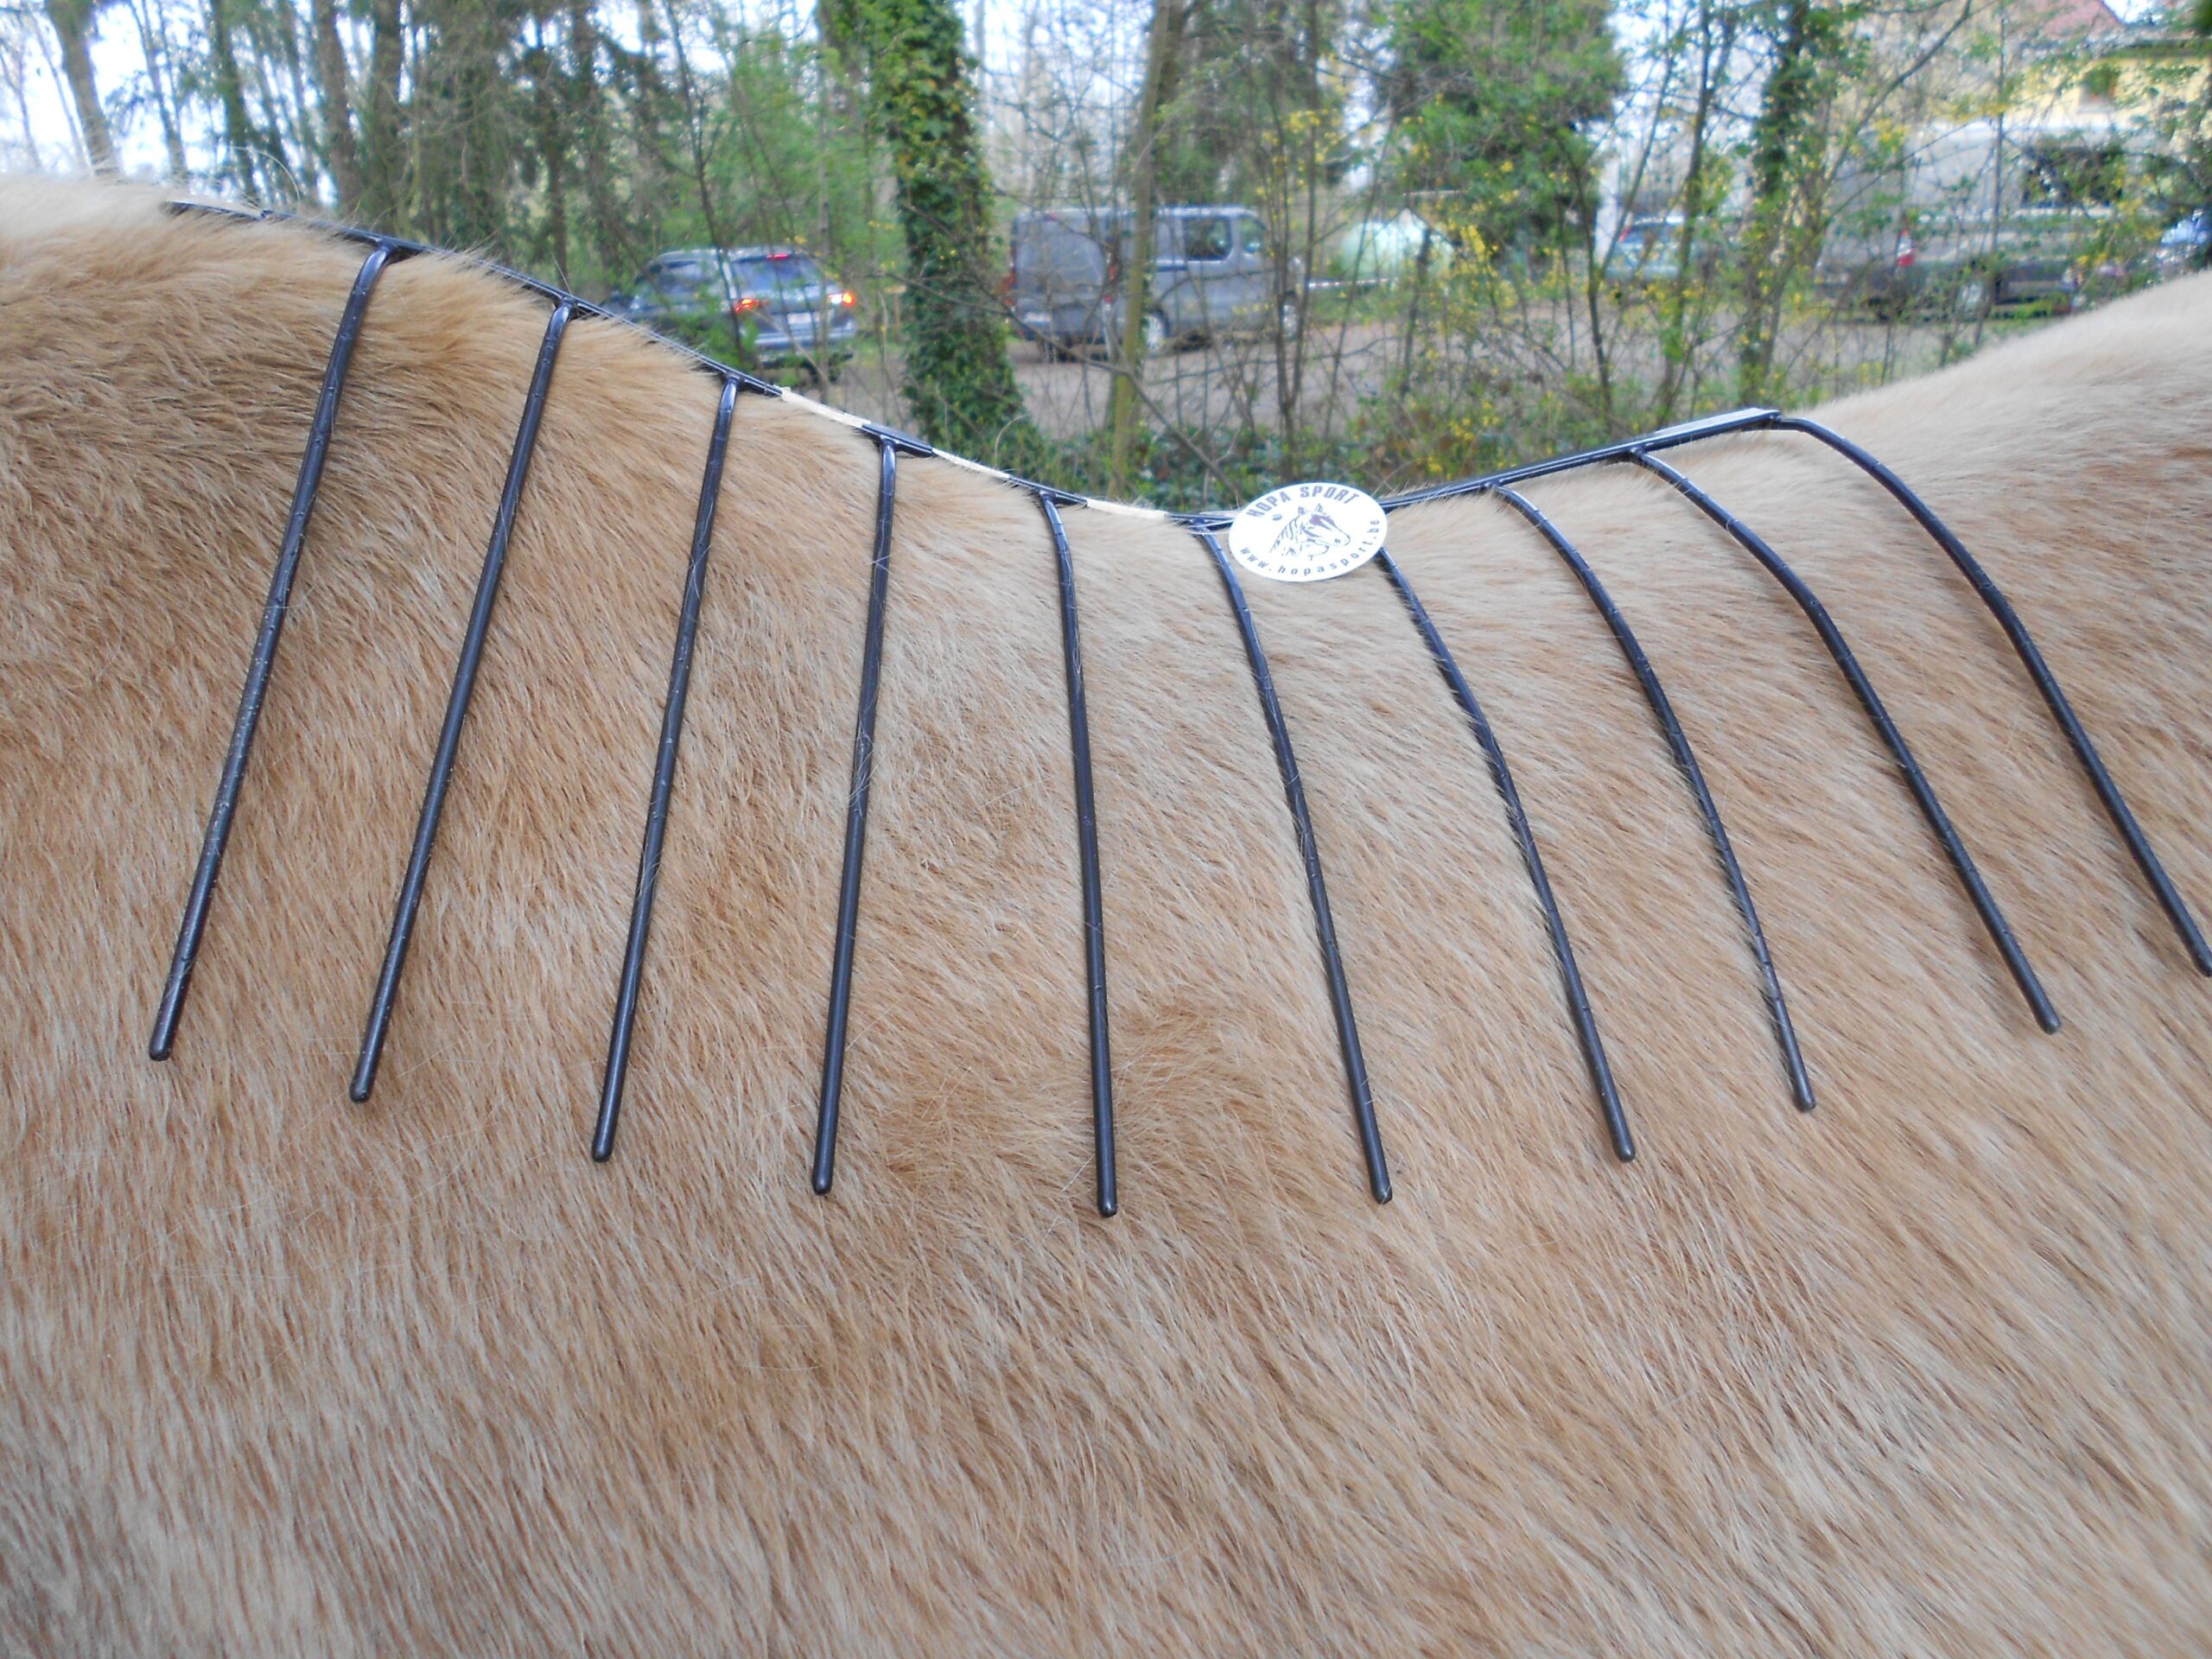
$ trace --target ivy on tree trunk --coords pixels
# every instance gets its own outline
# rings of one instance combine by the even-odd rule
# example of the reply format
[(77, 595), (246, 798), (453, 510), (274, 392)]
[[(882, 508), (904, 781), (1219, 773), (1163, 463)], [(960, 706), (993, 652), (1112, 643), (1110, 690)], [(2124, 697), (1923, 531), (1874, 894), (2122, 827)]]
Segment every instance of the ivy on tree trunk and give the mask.
[(903, 315), (906, 401), (919, 431), (933, 443), (1023, 470), (1039, 447), (1008, 361), (1005, 316), (994, 289), (988, 180), (981, 152), (959, 14), (946, 0), (838, 0), (826, 17), (834, 35), (858, 44), (870, 66), (872, 113), (889, 149), (899, 226), (906, 253), (906, 292)]
[(1156, 0), (1147, 43), (1147, 66), (1130, 140), (1131, 229), (1127, 267), (1122, 273), (1116, 346), (1116, 372), (1109, 400), (1109, 490), (1117, 496), (1129, 493), (1137, 414), (1145, 358), (1145, 330), (1152, 299), (1149, 278), (1154, 265), (1159, 149), (1162, 136), (1162, 111), (1170, 97), (1183, 18), (1182, 0)]
[(1784, 0), (1775, 32), (1775, 55), (1750, 132), (1750, 206), (1745, 230), (1743, 308), (1738, 341), (1738, 400), (1749, 405), (1768, 395), (1789, 274), (1786, 257), (1792, 210), (1817, 162), (1823, 141), (1818, 127), (1824, 84), (1843, 41), (1843, 12), (1808, 0)]
[(87, 160), (97, 171), (111, 173), (117, 169), (117, 159), (110, 128), (99, 94), (90, 51), (93, 0), (47, 0), (46, 12), (60, 47), (65, 77), (75, 107)]

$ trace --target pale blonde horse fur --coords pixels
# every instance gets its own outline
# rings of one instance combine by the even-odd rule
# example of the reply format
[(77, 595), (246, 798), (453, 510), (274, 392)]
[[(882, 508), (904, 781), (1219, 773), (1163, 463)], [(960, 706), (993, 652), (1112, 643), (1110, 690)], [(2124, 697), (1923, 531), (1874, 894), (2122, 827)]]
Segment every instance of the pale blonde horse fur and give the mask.
[[(1739, 438), (1676, 456), (1821, 588), (1943, 794), (2067, 1021), (2039, 1034), (1856, 704), (1774, 582), (1662, 483), (1617, 470), (1534, 487), (1610, 583), (1670, 689), (1734, 834), (1790, 995), (1821, 1104), (1796, 1114), (1713, 850), (1616, 645), (1558, 558), (1500, 505), (1446, 502), (1401, 515), (1392, 544), (1491, 709), (1549, 862), (1643, 1147), (1626, 1168), (1607, 1149), (1529, 882), (1470, 733), (1382, 574), (1249, 590), (1304, 768), (1397, 1184), (1388, 1207), (1364, 1192), (1294, 836), (1222, 584), (1192, 536), (1163, 520), (1071, 509), (1099, 798), (1123, 1213), (1092, 1211), (1080, 906), (1053, 557), (1033, 501), (942, 461), (902, 468), (839, 1180), (827, 1202), (807, 1185), (877, 480), (872, 444), (795, 403), (747, 398), (731, 438), (628, 1108), (611, 1164), (585, 1157), (715, 389), (642, 334), (585, 321), (560, 359), (382, 1082), (366, 1109), (344, 1090), (544, 310), (494, 277), (434, 257), (394, 266), (372, 302), (176, 1056), (149, 1063), (147, 1033), (336, 318), (361, 251), (300, 227), (169, 217), (151, 194), (12, 183), (0, 198), (0, 1651), (42, 1654), (2201, 1654), (2212, 1631), (2212, 1006), (1993, 623), (1930, 542), (1862, 474), (1802, 438)], [(2015, 598), (2185, 892), (2212, 903), (2212, 281), (2194, 278), (1834, 409), (1834, 421), (1916, 483)]]

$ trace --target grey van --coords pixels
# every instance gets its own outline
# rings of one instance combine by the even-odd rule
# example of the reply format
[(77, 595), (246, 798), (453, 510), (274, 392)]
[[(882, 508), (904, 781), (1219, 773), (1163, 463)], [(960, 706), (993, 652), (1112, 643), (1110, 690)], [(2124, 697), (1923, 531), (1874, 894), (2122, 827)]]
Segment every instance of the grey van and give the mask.
[[(1295, 309), (1278, 288), (1275, 262), (1264, 224), (1256, 213), (1238, 204), (1164, 207), (1155, 214), (1154, 270), (1149, 307), (1143, 325), (1147, 352), (1160, 351), (1182, 343), (1237, 333), (1262, 334), (1295, 323)], [(1070, 207), (1023, 213), (1012, 228), (1009, 297), (1017, 331), (1058, 356), (1113, 343), (1120, 337), (1119, 276), (1130, 248), (1132, 214), (1127, 211)]]

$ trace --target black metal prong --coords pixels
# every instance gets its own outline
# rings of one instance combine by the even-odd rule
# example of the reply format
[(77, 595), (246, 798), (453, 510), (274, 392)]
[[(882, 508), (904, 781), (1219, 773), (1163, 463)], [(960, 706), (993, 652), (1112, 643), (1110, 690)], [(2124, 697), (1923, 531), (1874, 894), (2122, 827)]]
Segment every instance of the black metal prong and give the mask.
[(1040, 491), (1036, 497), (1050, 531), (1057, 563), (1069, 710), (1085, 939), (1087, 995), (1090, 1043), (1092, 1111), (1097, 1183), (1097, 1208), (1102, 1217), (1116, 1215), (1118, 1204), (1103, 902), (1089, 731), (1081, 656), (1073, 561), (1054, 496)]
[(2043, 1031), (2053, 1033), (2060, 1028), (2059, 1017), (1930, 784), (1827, 611), (1813, 590), (1763, 539), (1681, 472), (1654, 456), (1635, 450), (1627, 458), (1668, 482), (1746, 550), (1780, 582), (1815, 627), (1890, 753)]
[(1211, 556), (1224, 586), (1253, 676), (1300, 847), (1357, 1129), (1372, 1196), (1378, 1204), (1390, 1201), (1391, 1186), (1366, 1066), (1327, 895), (1319, 848), (1287, 725), (1247, 600), (1226, 552), (1211, 530), (1198, 528), (1195, 532)]
[(1810, 435), (1853, 462), (1894, 497), (1946, 553), (1999, 624), (2056, 720), (2151, 889), (2177, 931), (2195, 969), (2201, 974), (2212, 976), (2212, 954), (2187, 903), (2174, 885), (2025, 626), (2000, 588), (1955, 534), (1893, 471), (1859, 445), (1809, 418), (1780, 416), (1771, 423), (1775, 429)]
[(1635, 1159), (1636, 1147), (1564, 921), (1543, 867), (1541, 856), (1501, 747), (1472, 689), (1387, 547), (1375, 557), (1404, 601), (1439, 671), (1467, 720), (1484, 753), (1529, 875), (1555, 951), (1569, 1012), (1597, 1090), (1605, 1125), (1618, 1158), (1624, 1162)]
[(1564, 560), (1605, 621), (1641, 687), (1702, 817), (1741, 919), (1777, 1038), (1794, 1101), (1800, 1109), (1809, 1111), (1815, 1106), (1814, 1093), (1778, 976), (1747, 885), (1720, 815), (1691, 746), (1660, 680), (1626, 620), (1590, 565), (1547, 515), (1516, 491), (1501, 488), (1499, 497), (1524, 518)]
[(694, 652), (726, 454), (741, 383), (733, 378), (723, 382), (709, 448), (683, 590), (649, 799), (647, 817), (595, 1127), (590, 1145), (591, 1158), (602, 1162), (611, 1157), (626, 1081), (644, 963), (664, 844)]
[(877, 519), (873, 552), (837, 916), (811, 1185), (816, 1194), (827, 1196), (833, 1185), (858, 908), (869, 805), (893, 520), (899, 435), (877, 433), (880, 466)]
[(373, 287), (393, 255), (390, 245), (373, 242), (352, 284), (332, 346), (258, 630), (249, 663), (233, 729), (214, 796), (149, 1046), (149, 1058), (158, 1061), (169, 1058), (207, 923), (213, 891), (221, 868), (244, 777), (284, 626), (343, 389)]
[(371, 1094), (391, 1023), (397, 992), (423, 894), (426, 874), (501, 582), (508, 544), (544, 407), (553, 367), (575, 307), (565, 299), (555, 307), (548, 320), (526, 398), (456, 669), (445, 715), (349, 1093), (354, 1103), (365, 1103)]

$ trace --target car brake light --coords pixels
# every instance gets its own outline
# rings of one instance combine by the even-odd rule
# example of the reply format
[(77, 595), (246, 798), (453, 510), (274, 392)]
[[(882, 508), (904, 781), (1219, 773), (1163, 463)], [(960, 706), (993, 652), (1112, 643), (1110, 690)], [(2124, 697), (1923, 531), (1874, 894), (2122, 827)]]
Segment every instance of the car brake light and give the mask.
[(741, 297), (733, 302), (731, 307), (733, 313), (740, 315), (763, 308), (764, 302), (757, 296), (747, 296)]
[(839, 289), (832, 292), (829, 296), (830, 302), (834, 305), (842, 307), (854, 307), (856, 303), (856, 296), (850, 290)]

